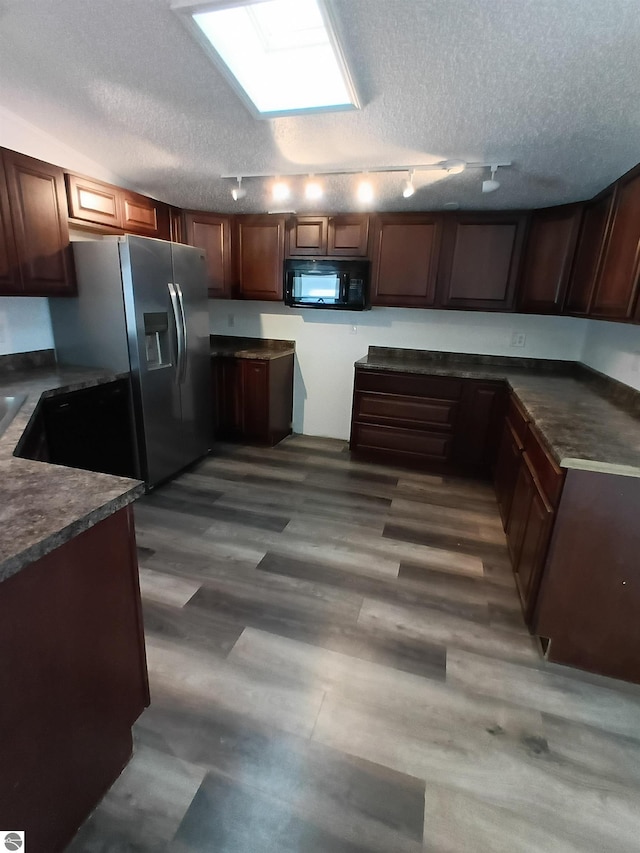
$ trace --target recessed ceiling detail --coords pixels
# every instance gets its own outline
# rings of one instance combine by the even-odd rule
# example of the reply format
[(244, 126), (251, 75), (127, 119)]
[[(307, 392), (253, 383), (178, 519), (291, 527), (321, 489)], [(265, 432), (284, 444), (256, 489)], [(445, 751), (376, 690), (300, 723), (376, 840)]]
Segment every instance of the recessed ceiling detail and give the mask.
[(191, 20), (196, 25), (198, 38), (241, 96), (259, 116), (266, 118), (310, 112), (355, 109), (358, 103), (324, 0), (246, 0), (230, 7), (187, 10)]

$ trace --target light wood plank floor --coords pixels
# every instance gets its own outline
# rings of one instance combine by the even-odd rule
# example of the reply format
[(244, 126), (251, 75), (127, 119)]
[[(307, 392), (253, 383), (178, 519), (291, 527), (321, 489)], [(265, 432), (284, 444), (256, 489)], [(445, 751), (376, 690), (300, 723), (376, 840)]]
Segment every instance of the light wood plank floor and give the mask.
[(344, 442), (295, 435), (273, 449), (228, 446), (135, 505), (152, 704), (135, 726), (135, 756), (69, 848), (73, 851), (212, 851), (218, 853), (392, 853), (405, 851), (537, 853), (622, 853), (640, 850), (640, 689), (543, 662), (524, 627), (491, 485), (351, 462)]

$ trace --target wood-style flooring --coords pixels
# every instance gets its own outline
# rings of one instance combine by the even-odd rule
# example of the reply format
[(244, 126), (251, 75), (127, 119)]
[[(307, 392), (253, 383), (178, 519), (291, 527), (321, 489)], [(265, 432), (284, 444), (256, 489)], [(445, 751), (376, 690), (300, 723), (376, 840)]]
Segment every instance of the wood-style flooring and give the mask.
[(152, 703), (135, 726), (135, 756), (68, 849), (90, 853), (125, 851), (206, 851), (210, 853), (399, 853), (478, 851), (482, 853), (622, 853), (640, 850), (640, 688), (543, 662), (523, 623), (491, 485), (352, 462), (344, 442), (295, 435), (272, 449), (223, 446), (187, 473), (138, 502), (135, 511)]

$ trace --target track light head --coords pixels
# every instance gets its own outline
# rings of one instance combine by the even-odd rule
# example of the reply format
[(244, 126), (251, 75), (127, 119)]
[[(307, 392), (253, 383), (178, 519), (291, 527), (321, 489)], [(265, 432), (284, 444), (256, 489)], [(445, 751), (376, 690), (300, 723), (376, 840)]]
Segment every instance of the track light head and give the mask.
[(403, 191), (402, 193), (404, 198), (410, 198), (415, 192), (415, 187), (413, 182), (414, 176), (414, 172), (412, 171), (408, 173), (408, 177), (404, 184)]
[(237, 180), (238, 186), (233, 188), (231, 192), (232, 197), (235, 202), (245, 197), (247, 193), (246, 189), (242, 187), (242, 177), (238, 175)]
[(491, 169), (491, 179), (482, 182), (482, 193), (489, 193), (498, 190), (500, 186), (500, 182), (495, 179), (495, 175), (499, 166), (494, 165), (490, 167)]

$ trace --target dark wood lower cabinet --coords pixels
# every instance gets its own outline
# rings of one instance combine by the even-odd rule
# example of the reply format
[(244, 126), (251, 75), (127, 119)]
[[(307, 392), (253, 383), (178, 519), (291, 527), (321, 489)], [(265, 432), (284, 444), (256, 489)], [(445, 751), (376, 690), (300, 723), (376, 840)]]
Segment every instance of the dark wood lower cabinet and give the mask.
[(473, 475), (486, 475), (492, 467), (497, 447), (498, 424), (502, 416), (505, 397), (504, 383), (385, 371), (373, 371), (356, 368), (350, 446), (354, 455), (400, 464), (415, 465), (439, 472), (458, 472)]
[(276, 444), (292, 432), (293, 384), (293, 353), (271, 359), (243, 359), (232, 357), (220, 356), (212, 359), (212, 375), (215, 410), (214, 420), (216, 437), (220, 439), (250, 441), (272, 445)]
[(640, 526), (637, 521), (640, 502), (640, 478), (579, 470), (568, 470), (533, 617), (533, 630), (540, 636), (548, 639), (547, 658), (552, 661), (635, 682), (640, 683), (640, 575)]
[(3, 653), (0, 665), (0, 756), (0, 825), (24, 830), (29, 851), (61, 851), (128, 762), (132, 749), (131, 727), (149, 701), (132, 509), (128, 506), (90, 528), (3, 582), (0, 600), (0, 639)]

